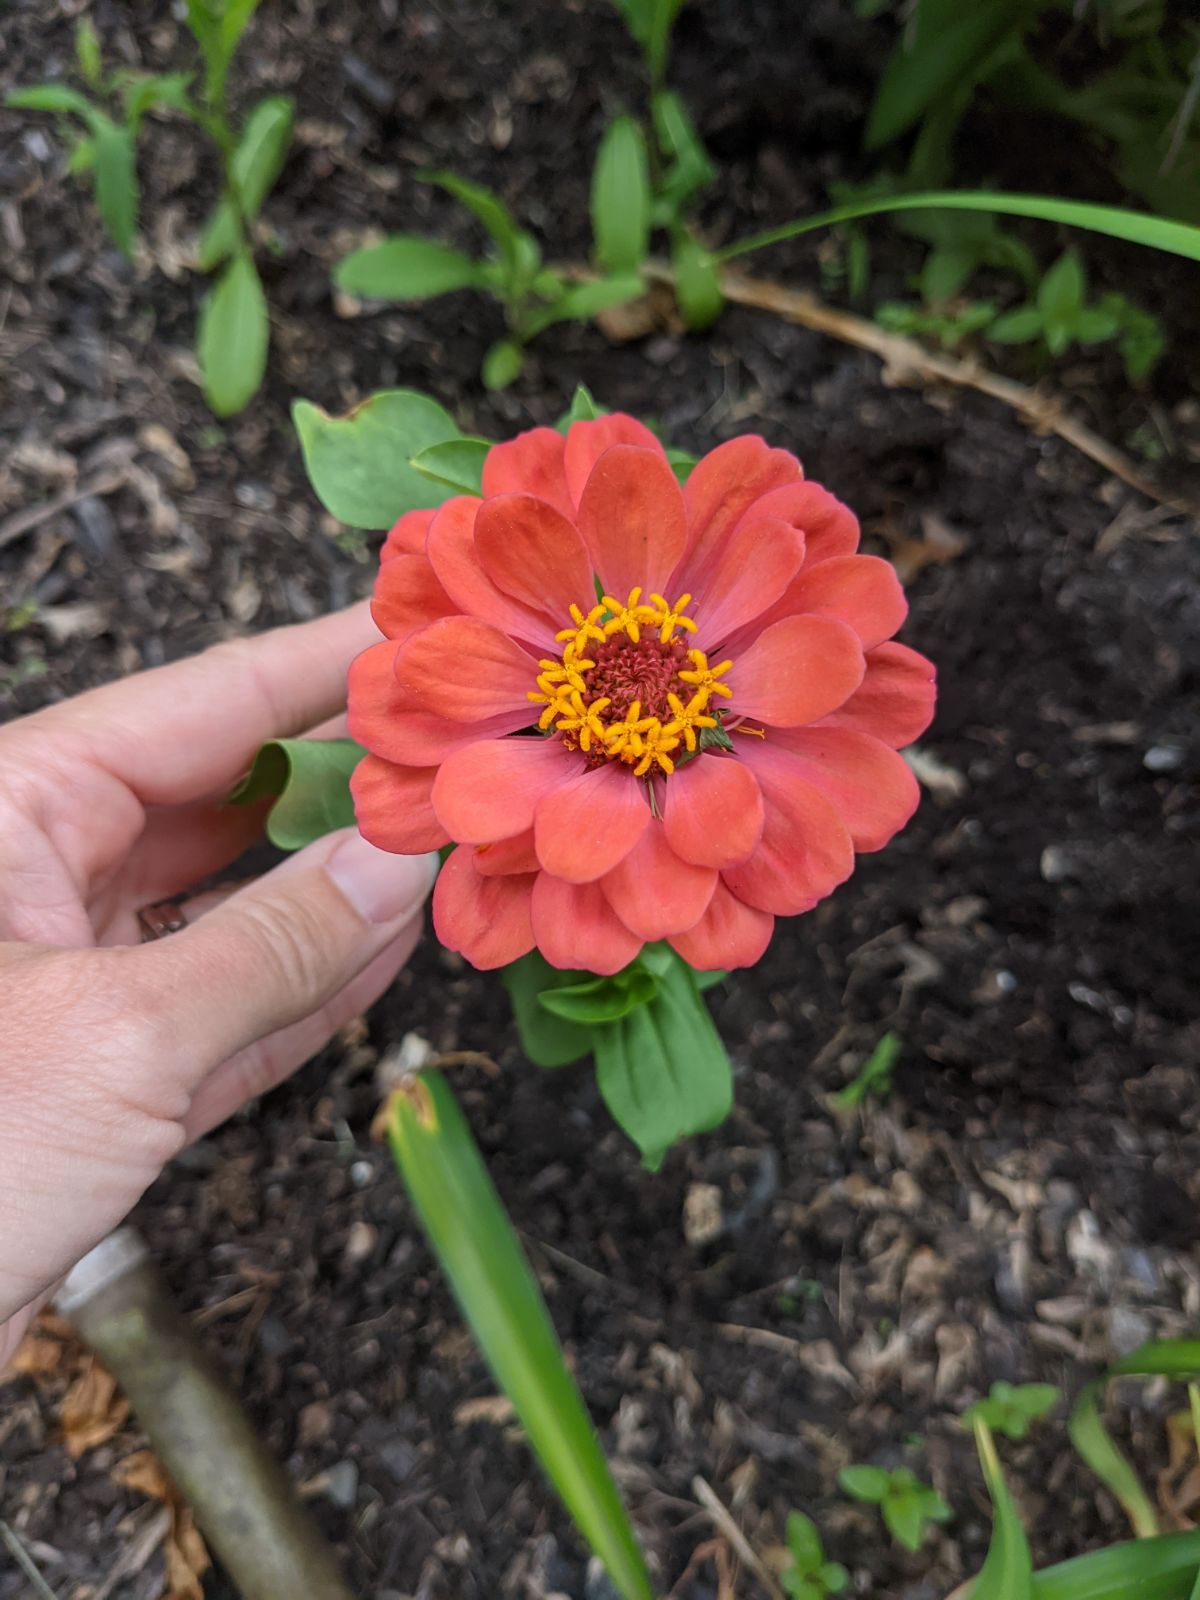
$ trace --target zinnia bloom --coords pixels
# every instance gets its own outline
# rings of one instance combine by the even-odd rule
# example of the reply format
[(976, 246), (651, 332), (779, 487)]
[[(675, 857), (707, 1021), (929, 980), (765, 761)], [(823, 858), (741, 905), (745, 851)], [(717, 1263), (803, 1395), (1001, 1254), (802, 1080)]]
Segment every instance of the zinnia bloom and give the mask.
[(860, 528), (850, 509), (803, 475), (795, 457), (751, 435), (729, 441), (700, 460), (681, 489), (657, 439), (633, 417), (614, 415), (558, 431), (539, 427), (489, 451), (479, 498), (463, 496), (401, 518), (384, 544), (372, 612), (385, 637), (351, 666), (349, 730), (369, 751), (351, 781), (361, 830), (377, 847), (408, 854), (456, 843), (438, 878), (432, 910), (439, 939), (481, 969), (506, 965), (536, 946), (553, 966), (612, 974), (634, 959), (645, 941), (665, 940), (697, 969), (752, 965), (768, 946), (775, 917), (807, 911), (852, 873), (855, 852), (879, 850), (912, 816), (919, 791), (897, 749), (920, 735), (932, 717), (935, 673), (926, 659), (891, 639), (906, 615), (906, 600), (890, 563), (857, 552)]

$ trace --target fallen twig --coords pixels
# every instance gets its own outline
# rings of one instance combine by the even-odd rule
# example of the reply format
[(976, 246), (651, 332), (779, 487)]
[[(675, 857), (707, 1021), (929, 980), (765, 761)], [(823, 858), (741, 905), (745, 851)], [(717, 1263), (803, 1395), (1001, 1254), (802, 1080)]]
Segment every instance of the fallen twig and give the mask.
[(715, 1525), (747, 1567), (752, 1571), (773, 1600), (784, 1600), (783, 1592), (773, 1576), (748, 1541), (732, 1515), (706, 1480), (698, 1475), (692, 1479), (692, 1491)]
[(127, 479), (127, 471), (123, 468), (103, 474), (65, 490), (50, 499), (12, 514), (0, 524), (0, 549), (43, 523), (79, 502), (90, 497), (108, 494), (123, 486)]
[(7, 1522), (0, 1520), (0, 1539), (5, 1545), (41, 1600), (56, 1600), (54, 1592), (38, 1569), (16, 1533)]

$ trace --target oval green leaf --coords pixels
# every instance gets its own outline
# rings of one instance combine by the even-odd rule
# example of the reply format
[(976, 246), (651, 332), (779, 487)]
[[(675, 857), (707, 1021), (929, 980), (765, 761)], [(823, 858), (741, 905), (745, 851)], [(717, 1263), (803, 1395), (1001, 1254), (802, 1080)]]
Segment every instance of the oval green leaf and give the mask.
[(542, 1295), (450, 1088), (440, 1074), (432, 1070), (400, 1087), (389, 1103), (386, 1122), (391, 1151), (419, 1217), (465, 1317), (500, 1387), (512, 1402), (534, 1452), (585, 1539), (600, 1559), (623, 1600), (652, 1600), (651, 1586), (633, 1531), (581, 1397), (569, 1373)]
[(483, 464), (492, 447), (492, 441), (483, 438), (464, 436), (427, 447), (412, 458), (412, 466), (441, 487), (449, 489), (457, 494), (481, 495)]
[(597, 155), (591, 189), (591, 213), (595, 257), (599, 265), (610, 274), (636, 273), (641, 269), (647, 253), (650, 221), (650, 184), (645, 139), (642, 129), (632, 117), (626, 115), (616, 118), (605, 131)]
[(205, 397), (216, 416), (228, 417), (244, 409), (261, 384), (265, 370), (269, 337), (269, 316), (261, 283), (251, 255), (244, 251), (231, 260), (204, 301), (201, 311), (197, 339), (197, 353), (202, 374)]
[[(247, 118), (231, 162), (243, 215), (248, 221), (257, 217), (282, 168), (290, 142), (294, 115), (293, 103), (288, 97), (268, 97), (257, 103)], [(211, 272), (239, 248), (240, 232), (232, 199), (226, 194), (218, 203), (201, 237), (197, 259), (202, 271)]]
[(107, 231), (115, 244), (128, 257), (132, 255), (136, 234), (138, 195), (133, 133), (130, 128), (117, 125), (105, 116), (97, 115), (92, 118), (92, 166), (98, 207)]
[(672, 239), (672, 263), (676, 298), (685, 323), (692, 331), (701, 331), (710, 326), (720, 314), (725, 303), (720, 285), (718, 268), (712, 254), (685, 229), (678, 229)]
[(266, 818), (266, 833), (271, 842), (280, 849), (297, 850), (325, 834), (355, 824), (355, 812), (349, 788), (350, 775), (367, 752), (353, 739), (279, 739), (261, 745), (250, 771), (228, 796), (228, 804), (246, 805), (271, 797), (275, 801)]
[(419, 300), (470, 287), (481, 287), (484, 277), (482, 264), (462, 252), (433, 240), (414, 235), (394, 235), (378, 245), (365, 247), (344, 258), (333, 270), (334, 283), (345, 291), (370, 298), (394, 300)]
[(411, 464), (428, 447), (460, 436), (451, 416), (428, 396), (410, 389), (378, 391), (344, 416), (334, 417), (309, 401), (295, 401), (292, 411), (309, 479), (320, 501), (339, 521), (364, 529), (389, 529), (405, 511), (440, 505), (453, 491), (437, 484)]
[(485, 354), (481, 367), (481, 379), (487, 389), (497, 391), (507, 388), (520, 374), (524, 365), (524, 352), (522, 346), (513, 340), (502, 340), (493, 344)]

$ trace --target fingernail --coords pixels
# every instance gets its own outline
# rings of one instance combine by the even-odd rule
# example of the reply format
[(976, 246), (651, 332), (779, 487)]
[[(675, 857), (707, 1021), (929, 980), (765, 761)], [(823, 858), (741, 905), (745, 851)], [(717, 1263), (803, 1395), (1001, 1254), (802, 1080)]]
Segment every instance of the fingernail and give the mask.
[(342, 893), (365, 921), (380, 924), (410, 917), (422, 904), (431, 890), (438, 868), (438, 855), (405, 856), (379, 850), (355, 832), (338, 845), (326, 863), (326, 871)]

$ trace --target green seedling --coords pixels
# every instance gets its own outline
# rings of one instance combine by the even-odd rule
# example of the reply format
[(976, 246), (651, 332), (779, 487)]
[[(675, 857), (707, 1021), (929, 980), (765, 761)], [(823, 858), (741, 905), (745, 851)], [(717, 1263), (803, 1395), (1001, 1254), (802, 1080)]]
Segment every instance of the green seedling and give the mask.
[(830, 1096), (830, 1103), (836, 1113), (855, 1111), (868, 1097), (883, 1099), (890, 1093), (894, 1068), (902, 1049), (902, 1042), (894, 1032), (889, 1031), (880, 1040), (857, 1075), (841, 1090)]
[(848, 1582), (848, 1575), (841, 1563), (826, 1561), (820, 1532), (812, 1519), (796, 1510), (787, 1516), (786, 1537), (791, 1560), (780, 1575), (781, 1585), (792, 1600), (823, 1600), (827, 1596), (842, 1593)]
[(845, 1492), (857, 1500), (878, 1505), (887, 1530), (896, 1541), (912, 1553), (918, 1551), (926, 1541), (930, 1525), (947, 1521), (952, 1515), (951, 1509), (933, 1488), (920, 1482), (909, 1469), (902, 1467), (889, 1471), (872, 1465), (853, 1465), (839, 1472), (838, 1481)]
[(970, 1428), (978, 1421), (984, 1421), (993, 1433), (1000, 1433), (1017, 1442), (1026, 1438), (1033, 1422), (1046, 1414), (1061, 1398), (1061, 1391), (1053, 1385), (1034, 1383), (1014, 1386), (1002, 1380), (993, 1384), (987, 1397), (976, 1402), (964, 1411), (961, 1421)]

